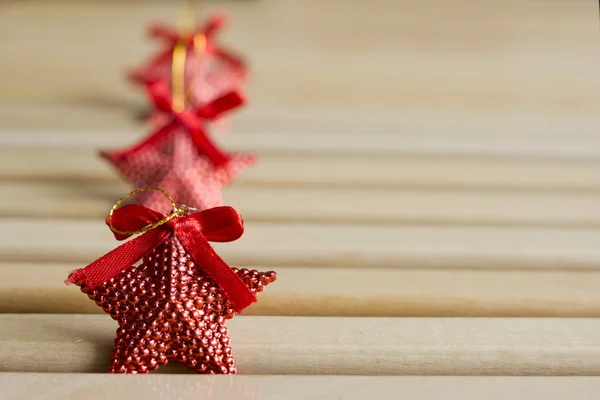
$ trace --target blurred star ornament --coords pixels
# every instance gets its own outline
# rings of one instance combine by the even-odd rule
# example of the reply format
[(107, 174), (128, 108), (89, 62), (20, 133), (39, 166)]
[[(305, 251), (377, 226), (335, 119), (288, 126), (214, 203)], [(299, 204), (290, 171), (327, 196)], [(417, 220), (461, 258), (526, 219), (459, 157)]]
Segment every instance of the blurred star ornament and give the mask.
[[(242, 97), (236, 92), (229, 93), (206, 105), (194, 108), (185, 106), (178, 112), (169, 89), (164, 81), (148, 82), (148, 90), (156, 107), (171, 116), (169, 122), (161, 127), (140, 143), (128, 149), (111, 152), (101, 151), (101, 155), (116, 167), (118, 171), (136, 187), (150, 186), (163, 188), (173, 195), (177, 202), (189, 205), (199, 209), (212, 208), (223, 204), (222, 188), (229, 183), (256, 160), (256, 155), (248, 154), (227, 154), (222, 151), (209, 139), (204, 128), (205, 121), (211, 120), (243, 103)], [(169, 212), (169, 206), (157, 192), (143, 192), (135, 198), (138, 203), (161, 212)]]
[[(275, 272), (262, 272), (231, 268), (217, 255), (208, 241), (224, 242), (236, 240), (243, 234), (243, 222), (239, 214), (231, 207), (218, 207), (194, 213), (184, 206), (178, 208), (166, 193), (156, 188), (145, 188), (137, 190), (156, 190), (166, 195), (174, 208), (168, 216), (135, 204), (118, 208), (122, 201), (135, 192), (128, 194), (113, 207), (106, 221), (119, 241), (136, 234), (140, 235), (115, 249), (84, 268), (74, 271), (65, 282), (75, 284), (119, 323), (109, 373), (146, 373), (172, 361), (178, 362), (199, 373), (220, 374), (236, 374), (235, 364), (225, 322), (256, 300), (256, 294), (277, 278)], [(144, 260), (139, 267), (132, 266), (140, 260)]]
[[(202, 26), (194, 27), (191, 23), (184, 24), (189, 26), (176, 29), (157, 24), (151, 26), (148, 33), (152, 37), (162, 39), (165, 47), (144, 65), (130, 73), (130, 79), (134, 82), (142, 85), (155, 80), (167, 80), (173, 74), (171, 61), (178, 45), (184, 46), (186, 53), (184, 71), (186, 85), (185, 90), (189, 101), (196, 106), (202, 106), (229, 92), (241, 90), (246, 83), (247, 73), (247, 68), (242, 58), (233, 52), (225, 49), (217, 43), (215, 36), (225, 23), (225, 15), (215, 15), (207, 20)], [(153, 124), (162, 124), (166, 116), (158, 110), (149, 117)], [(187, 10), (188, 21), (192, 13), (190, 5)]]

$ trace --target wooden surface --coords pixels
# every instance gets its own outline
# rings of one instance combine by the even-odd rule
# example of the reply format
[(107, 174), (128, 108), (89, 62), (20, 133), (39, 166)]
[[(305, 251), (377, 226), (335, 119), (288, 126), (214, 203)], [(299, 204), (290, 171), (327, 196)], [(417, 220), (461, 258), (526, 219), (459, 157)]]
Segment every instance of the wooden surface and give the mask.
[[(201, 10), (224, 9), (230, 13), (231, 27), (221, 35), (224, 41), (248, 55), (253, 72), (249, 95), (255, 117), (235, 126), (239, 133), (270, 130), (303, 133), (309, 131), (346, 133), (347, 128), (359, 134), (378, 132), (413, 135), (493, 136), (497, 138), (564, 137), (567, 131), (573, 142), (598, 137), (600, 82), (597, 75), (600, 57), (597, 51), (597, 5), (594, 1), (546, 2), (511, 0), (506, 2), (459, 0), (451, 3), (441, 0), (420, 4), (412, 0), (379, 0), (375, 6), (357, 1), (271, 1), (237, 2), (208, 2)], [(3, 22), (0, 32), (3, 59), (1, 119), (5, 128), (66, 129), (132, 129), (138, 125), (131, 116), (143, 107), (141, 93), (122, 81), (125, 67), (137, 65), (154, 47), (144, 38), (143, 29), (149, 20), (173, 20), (179, 10), (170, 2), (110, 2), (53, 0), (1, 4)]]
[[(240, 374), (346, 375), (600, 375), (600, 352), (598, 335), (600, 319), (519, 319), (453, 318), (447, 319), (397, 318), (255, 317), (239, 316), (227, 323)], [(0, 319), (0, 351), (3, 356), (0, 371), (29, 372), (104, 372), (109, 362), (117, 323), (102, 315), (2, 315)]]
[[(362, 316), (415, 317), (432, 316), (523, 317), (534, 316), (557, 317), (600, 317), (600, 274), (594, 271), (484, 270), (396, 269), (370, 268), (366, 270), (317, 266), (313, 267), (277, 267), (279, 280), (260, 295), (260, 300), (244, 312), (249, 315), (324, 316)], [(72, 263), (33, 263), (1, 262), (0, 267), (0, 313), (104, 313), (93, 301), (82, 301), (82, 295), (77, 287), (64, 288), (64, 276), (81, 265)], [(364, 289), (373, 287), (378, 290)]]
[[(130, 189), (97, 155), (97, 151), (129, 145), (149, 132), (139, 117), (147, 107), (141, 92), (123, 80), (126, 69), (139, 64), (155, 47), (142, 33), (148, 20), (172, 21), (178, 13), (172, 2), (35, 0), (0, 4), (0, 314), (0, 398), (20, 398), (129, 397), (161, 398), (164, 391), (224, 398), (333, 398), (385, 397), (390, 391), (428, 400), (453, 394), (464, 399), (596, 398), (599, 382), (592, 378), (337, 377), (333, 380), (317, 375), (600, 375), (600, 269), (600, 66), (598, 4), (592, 1), (550, 2), (511, 0), (503, 2), (466, 0), (448, 1), (268, 0), (241, 2), (208, 2), (200, 10), (226, 9), (232, 25), (221, 34), (223, 41), (248, 56), (252, 72), (246, 108), (213, 134), (226, 150), (257, 152), (262, 159), (224, 191), (225, 201), (240, 210), (246, 222), (246, 234), (238, 241), (214, 246), (230, 265), (277, 270), (280, 276), (247, 312), (228, 323), (242, 377), (196, 378), (169, 375), (121, 379), (100, 374), (68, 374), (106, 371), (115, 323), (76, 289), (61, 283), (69, 271), (86, 265), (117, 245), (102, 220), (114, 202)], [(158, 372), (184, 373), (183, 369), (167, 368)]]
[[(247, 222), (244, 237), (233, 243), (216, 243), (212, 245), (230, 264), (264, 266), (327, 266), (361, 268), (381, 267), (392, 268), (481, 269), (526, 269), (597, 270), (600, 264), (600, 251), (597, 230), (587, 228), (507, 228), (454, 225), (443, 228), (425, 225), (332, 224), (257, 222)], [(4, 218), (0, 223), (0, 230), (12, 233), (3, 238), (4, 247), (0, 247), (0, 261), (79, 262), (86, 265), (94, 259), (114, 248), (116, 242), (102, 219), (90, 220)]]
[[(421, 190), (401, 189), (391, 195), (389, 189), (281, 187), (275, 184), (268, 187), (231, 187), (224, 191), (225, 203), (234, 205), (244, 216), (244, 221), (289, 222), (306, 222), (326, 224), (446, 225), (564, 227), (600, 227), (600, 211), (597, 194), (525, 194), (489, 192), (468, 193), (458, 190)], [(128, 185), (116, 182), (104, 183), (93, 182), (87, 183), (80, 182), (58, 185), (54, 182), (0, 183), (0, 188), (7, 200), (0, 202), (0, 215), (10, 217), (27, 217), (81, 219), (102, 219), (106, 214), (106, 203), (131, 189)], [(93, 191), (97, 196), (89, 196)]]
[[(403, 156), (383, 157), (379, 155), (333, 155), (326, 153), (295, 153), (282, 154), (275, 152), (265, 154), (259, 148), (260, 162), (237, 178), (233, 187), (291, 187), (370, 188), (404, 190), (424, 189), (478, 192), (483, 191), (530, 193), (570, 193), (597, 194), (600, 190), (600, 178), (597, 173), (598, 165), (594, 162), (559, 163), (555, 160), (498, 159), (443, 156), (437, 157)], [(99, 158), (92, 146), (71, 149), (55, 148), (48, 152), (47, 147), (53, 143), (44, 136), (36, 135), (35, 144), (42, 140), (47, 139), (41, 146), (35, 147), (8, 140), (0, 148), (0, 157), (3, 161), (0, 177), (3, 181), (50, 181), (55, 183), (90, 180), (98, 184), (113, 183), (121, 181), (111, 168)], [(41, 170), (31, 159), (45, 165)], [(24, 134), (20, 133), (15, 139), (22, 139)], [(6, 131), (0, 139), (8, 137)]]
[(195, 398), (201, 392), (204, 398), (214, 399), (267, 400), (278, 400), (282, 398), (293, 400), (303, 400), (341, 398), (348, 400), (361, 400), (367, 398), (390, 398), (403, 397), (435, 400), (447, 398), (449, 392), (456, 398), (500, 400), (519, 398), (531, 400), (560, 400), (571, 397), (576, 393), (577, 400), (592, 400), (597, 398), (597, 393), (600, 388), (600, 378), (592, 377), (427, 377), (287, 376), (239, 376), (235, 377), (215, 376), (166, 375), (134, 376), (112, 376), (97, 374), (0, 374), (0, 382), (4, 390), (5, 399), (10, 400), (55, 398), (65, 400), (79, 400), (83, 394), (86, 399), (127, 398), (143, 398), (149, 400), (172, 398)]

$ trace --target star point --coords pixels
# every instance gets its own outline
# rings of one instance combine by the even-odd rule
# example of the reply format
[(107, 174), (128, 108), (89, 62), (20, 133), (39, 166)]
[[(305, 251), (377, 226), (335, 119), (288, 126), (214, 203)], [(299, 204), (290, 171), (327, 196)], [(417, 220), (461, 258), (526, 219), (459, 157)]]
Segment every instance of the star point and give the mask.
[[(124, 157), (121, 152), (104, 152), (100, 154), (118, 170), (120, 174), (137, 187), (159, 187), (169, 193), (178, 203), (197, 208), (201, 210), (223, 205), (222, 189), (241, 173), (254, 163), (257, 158), (254, 154), (232, 154), (228, 162), (219, 166), (214, 166), (207, 157), (198, 151), (185, 131), (179, 129), (160, 142), (138, 147), (134, 152), (130, 152)], [(171, 206), (160, 193), (153, 191), (149, 191), (136, 194), (136, 200), (141, 204), (158, 211), (168, 213)]]

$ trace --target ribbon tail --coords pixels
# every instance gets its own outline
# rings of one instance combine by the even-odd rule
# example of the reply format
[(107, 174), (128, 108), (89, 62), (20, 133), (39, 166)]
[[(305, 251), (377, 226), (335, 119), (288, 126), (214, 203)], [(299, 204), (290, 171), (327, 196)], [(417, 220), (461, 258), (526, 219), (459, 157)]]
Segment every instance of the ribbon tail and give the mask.
[(186, 110), (176, 115), (181, 123), (187, 129), (194, 144), (199, 151), (208, 157), (212, 164), (217, 167), (221, 166), (229, 162), (229, 157), (210, 140), (206, 134), (201, 124), (190, 110)]
[(244, 104), (245, 103), (245, 99), (239, 91), (231, 91), (217, 98), (208, 104), (196, 111), (197, 117), (204, 119), (215, 119), (223, 114)]
[(147, 83), (147, 92), (151, 100), (157, 109), (163, 111), (171, 113), (172, 109), (171, 90), (165, 81), (161, 80), (155, 80)]
[(182, 229), (176, 229), (175, 233), (182, 244), (197, 265), (201, 269), (218, 284), (228, 298), (236, 312), (240, 313), (248, 306), (256, 301), (256, 296), (248, 287), (244, 282), (220, 257), (210, 245), (199, 229), (189, 229), (189, 227), (182, 227)]
[(158, 144), (170, 136), (172, 132), (176, 129), (179, 124), (175, 121), (171, 121), (170, 123), (154, 132), (138, 143), (128, 148), (112, 152), (106, 151), (101, 151), (100, 155), (104, 158), (110, 161), (123, 160), (133, 156), (145, 147), (153, 146)]
[(82, 269), (78, 269), (71, 274), (65, 282), (67, 284), (76, 283), (85, 283), (88, 287), (93, 289), (97, 286), (106, 282), (124, 270), (134, 265), (140, 260), (152, 252), (158, 245), (166, 240), (171, 234), (171, 232), (163, 229), (153, 229), (140, 236), (133, 239), (116, 248)]
[(225, 164), (229, 161), (229, 157), (219, 149), (218, 150), (217, 146), (210, 141), (206, 135), (203, 129), (198, 129), (190, 130), (190, 133), (192, 140), (198, 149), (200, 149), (210, 160), (212, 164), (216, 167), (221, 166)]

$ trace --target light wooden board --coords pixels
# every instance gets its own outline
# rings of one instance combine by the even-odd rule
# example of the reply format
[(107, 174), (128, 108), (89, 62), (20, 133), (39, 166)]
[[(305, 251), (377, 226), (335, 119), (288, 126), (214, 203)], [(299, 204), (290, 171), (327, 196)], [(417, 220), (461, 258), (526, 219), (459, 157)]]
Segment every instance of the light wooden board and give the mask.
[(91, 400), (142, 398), (148, 400), (162, 400), (166, 398), (182, 399), (198, 397), (199, 393), (214, 399), (267, 400), (304, 400), (340, 398), (347, 400), (379, 399), (404, 397), (425, 400), (438, 400), (446, 397), (451, 393), (452, 397), (467, 400), (561, 400), (574, 397), (578, 400), (595, 400), (600, 389), (600, 378), (594, 377), (438, 377), (386, 376), (369, 377), (345, 376), (201, 376), (171, 375), (129, 376), (101, 374), (34, 374), (0, 373), (0, 394), (7, 400), (35, 399), (80, 400), (82, 395)]
[[(413, 270), (373, 269), (366, 270), (320, 267), (274, 267), (279, 275), (277, 281), (260, 293), (258, 302), (249, 307), (245, 313), (249, 315), (326, 316), (394, 316), (437, 317), (460, 316), (493, 317), (600, 317), (600, 272), (538, 271)], [(0, 313), (104, 313), (76, 287), (66, 287), (63, 282), (70, 272), (82, 266), (77, 264), (54, 264), (0, 263)]]
[[(600, 319), (463, 319), (407, 318), (247, 317), (236, 317), (227, 323), (240, 374), (382, 375), (600, 375)], [(102, 372), (107, 368), (117, 324), (105, 315), (4, 315), (0, 319), (0, 372)]]
[[(494, 193), (469, 193), (453, 190), (393, 190), (354, 188), (234, 187), (224, 189), (225, 204), (234, 206), (247, 221), (335, 223), (408, 224), (434, 225), (441, 226), (451, 224), (505, 226), (600, 227), (600, 195), (584, 194), (573, 195), (544, 193), (540, 194)], [(59, 184), (52, 182), (0, 183), (0, 217), (10, 217), (89, 219), (103, 220), (114, 202), (134, 188), (124, 183), (101, 183), (84, 181)]]
[[(316, 224), (252, 222), (245, 224), (245, 236), (232, 243), (213, 243), (214, 247), (230, 265), (275, 267), (288, 265), (354, 267), (424, 268), (523, 269), (599, 269), (600, 263), (599, 234), (597, 230), (584, 228), (554, 229), (546, 228), (446, 227), (372, 225), (328, 225)], [(0, 261), (71, 262), (89, 263), (119, 245), (103, 221), (16, 219), (0, 219), (0, 231), (11, 233), (0, 238)]]
[[(328, 154), (332, 156), (345, 155), (366, 155), (383, 157), (400, 156), (483, 157), (506, 159), (531, 159), (552, 160), (571, 163), (584, 161), (597, 163), (600, 159), (600, 149), (597, 138), (589, 137), (578, 138), (565, 135), (556, 135), (552, 137), (507, 136), (503, 135), (486, 137), (470, 136), (450, 136), (443, 134), (431, 135), (415, 135), (411, 133), (391, 131), (379, 134), (364, 133), (360, 135), (349, 135), (345, 132), (333, 131), (327, 134), (320, 132), (305, 132), (295, 135), (290, 134), (285, 129), (252, 133), (238, 129), (234, 133), (214, 136), (216, 142), (229, 151), (256, 152), (260, 154)], [(109, 150), (132, 145), (147, 136), (148, 132), (140, 131), (92, 131), (88, 130), (70, 131), (42, 130), (29, 131), (23, 130), (12, 130), (0, 131), (0, 145), (25, 148), (42, 146), (49, 150), (79, 148), (84, 147)]]
[[(385, 126), (389, 115), (414, 115), (423, 131), (445, 135), (471, 129), (480, 136), (492, 131), (568, 135), (586, 132), (597, 137), (600, 57), (597, 51), (597, 4), (592, 1), (564, 2), (534, 2), (515, 0), (501, 3), (463, 0), (451, 4), (443, 0), (427, 2), (380, 0), (375, 4), (306, 1), (280, 0), (255, 3), (211, 2), (202, 8), (202, 12), (224, 7), (231, 15), (231, 26), (222, 36), (224, 41), (248, 55), (253, 74), (249, 94), (252, 104), (270, 114), (286, 115), (286, 109), (304, 115), (311, 113), (343, 115), (344, 123), (316, 124), (326, 131), (341, 131), (365, 114), (370, 126)], [(107, 2), (54, 0), (51, 4), (39, 1), (2, 4), (3, 23), (0, 29), (0, 47), (4, 52), (0, 119), (5, 127), (112, 128), (132, 127), (133, 117), (143, 103), (140, 93), (122, 81), (125, 68), (136, 65), (155, 47), (142, 33), (149, 20), (173, 21), (178, 11), (171, 2)], [(465, 115), (464, 122), (452, 124), (455, 115)], [(533, 123), (526, 123), (532, 115), (544, 115)], [(285, 125), (294, 126), (298, 121), (291, 121)]]
[[(498, 160), (486, 158), (434, 157), (403, 156), (383, 157), (365, 155), (297, 154), (282, 155), (272, 153), (261, 155), (258, 162), (239, 176), (232, 184), (236, 187), (256, 186), (283, 187), (332, 187), (426, 189), (477, 190), (533, 192), (569, 192), (596, 193), (600, 191), (600, 164), (592, 162), (582, 162), (564, 163), (553, 160)], [(110, 165), (98, 157), (96, 151), (88, 147), (69, 149), (34, 147), (13, 147), (5, 146), (0, 149), (1, 168), (0, 180), (27, 180), (60, 183), (64, 181), (115, 182), (121, 180)]]
[[(253, 314), (338, 315), (429, 315), (598, 316), (597, 270), (600, 260), (594, 195), (598, 193), (600, 94), (597, 3), (591, 2), (500, 2), (467, 0), (427, 2), (380, 0), (376, 3), (269, 0), (260, 2), (210, 2), (203, 11), (223, 6), (232, 14), (232, 28), (222, 38), (251, 57), (250, 106), (232, 120), (233, 133), (215, 134), (227, 150), (260, 152), (264, 163), (246, 173), (226, 196), (251, 218), (242, 241), (216, 246), (229, 263), (278, 269), (281, 279), (262, 294)], [(0, 3), (0, 88), (0, 214), (0, 307), (13, 304), (13, 311), (50, 311), (94, 305), (74, 288), (63, 288), (60, 281), (66, 270), (83, 265), (117, 245), (102, 222), (64, 220), (104, 214), (119, 186), (116, 176), (96, 159), (93, 150), (127, 145), (148, 133), (137, 117), (147, 101), (123, 81), (124, 68), (138, 64), (152, 47), (143, 37), (143, 26), (151, 19), (171, 20), (178, 10), (169, 2), (32, 1)], [(594, 319), (479, 319), (298, 318), (249, 316), (236, 318), (229, 323), (241, 374), (408, 374), (541, 375), (600, 374), (600, 324)], [(351, 393), (363, 399), (393, 387), (393, 394), (426, 399), (454, 395), (468, 399), (597, 397), (597, 383), (585, 380), (534, 380), (438, 378), (393, 382), (383, 378), (342, 378), (336, 382), (326, 377), (222, 377), (221, 381), (156, 376), (138, 378), (143, 391), (197, 396), (239, 394), (251, 398), (279, 397), (283, 390), (305, 399)], [(103, 315), (14, 315), (0, 315), (0, 371), (59, 372), (105, 371), (116, 324)], [(71, 397), (96, 394), (106, 375), (0, 375), (0, 390), (13, 390), (10, 396), (27, 397), (26, 390), (59, 396), (66, 389)], [(72, 209), (61, 208), (58, 190), (81, 185), (82, 179), (97, 188), (88, 198), (71, 191)], [(124, 378), (110, 387), (112, 397), (136, 381)], [(379, 205), (377, 209), (357, 214), (354, 203)], [(383, 214), (391, 211), (396, 227), (384, 224)], [(264, 201), (267, 196), (286, 206), (279, 209)], [(368, 186), (379, 188), (368, 195), (357, 191)], [(51, 183), (30, 189), (46, 178)], [(320, 223), (292, 223), (293, 219)]]

